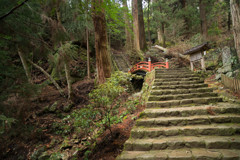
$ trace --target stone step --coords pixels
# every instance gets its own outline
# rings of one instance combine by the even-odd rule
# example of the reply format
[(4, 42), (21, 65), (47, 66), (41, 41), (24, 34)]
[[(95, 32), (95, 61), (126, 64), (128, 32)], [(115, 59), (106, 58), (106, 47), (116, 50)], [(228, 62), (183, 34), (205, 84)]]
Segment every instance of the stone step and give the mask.
[(210, 105), (185, 107), (171, 108), (166, 108), (152, 109), (148, 108), (143, 111), (140, 116), (141, 117), (147, 117), (151, 118), (164, 117), (174, 116), (183, 117), (198, 115), (213, 115), (229, 113), (229, 114), (232, 113), (240, 114), (240, 106), (238, 105), (229, 104), (225, 103), (219, 103), (216, 105)]
[(188, 69), (175, 69), (171, 68), (167, 69), (160, 69), (156, 68), (155, 70), (156, 72), (161, 71), (159, 72), (163, 71), (161, 72), (167, 72), (180, 71), (185, 71), (192, 72)]
[(150, 151), (123, 151), (121, 155), (117, 157), (117, 159), (115, 160), (239, 160), (240, 158), (240, 150), (220, 149), (212, 149), (192, 148), (182, 148), (184, 149), (166, 150), (162, 150), (154, 151), (156, 150)]
[(212, 88), (204, 87), (206, 88), (202, 88), (186, 89), (173, 89), (157, 90), (153, 90), (151, 91), (151, 95), (165, 95), (170, 94), (174, 95), (179, 94), (196, 93), (201, 93), (212, 92), (213, 90)]
[(168, 76), (177, 77), (182, 77), (184, 74), (184, 77), (199, 77), (195, 74), (189, 73), (183, 73), (179, 72), (181, 73), (155, 73), (155, 77), (164, 77)]
[(165, 80), (167, 79), (159, 78), (155, 78), (155, 81), (153, 82), (164, 82), (168, 81), (166, 82), (175, 81), (187, 81), (198, 80), (201, 78), (199, 77), (191, 77), (187, 78), (172, 78)]
[(180, 85), (163, 85), (157, 86), (153, 85), (152, 89), (156, 90), (165, 89), (186, 89), (195, 88), (208, 87), (208, 84), (187, 84), (183, 85), (179, 84)]
[(134, 127), (131, 132), (131, 138), (139, 139), (146, 138), (159, 138), (173, 136), (195, 136), (208, 135), (225, 136), (240, 135), (240, 124), (234, 123), (228, 123), (226, 124), (218, 124), (200, 125), (196, 125), (180, 126), (160, 127)]
[(179, 149), (184, 147), (185, 148), (196, 148), (217, 149), (240, 149), (240, 136), (202, 136), (198, 137), (192, 136), (187, 136), (177, 137), (173, 136), (173, 137), (160, 138), (154, 139), (131, 139), (127, 140), (124, 146), (124, 149), (128, 151), (140, 151), (161, 150), (166, 150), (164, 149), (170, 150)]
[(187, 117), (168, 117), (150, 118), (142, 118), (137, 121), (136, 126), (143, 126), (147, 127), (160, 126), (182, 126), (191, 125), (204, 124), (223, 123), (240, 123), (240, 115), (230, 114), (226, 114), (222, 115), (198, 115)]
[(171, 107), (175, 107), (179, 105), (192, 104), (206, 104), (210, 103), (221, 102), (222, 100), (222, 98), (218, 97), (206, 97), (204, 98), (195, 98), (179, 100), (160, 101), (162, 102), (157, 101), (153, 101), (147, 102), (147, 108), (152, 108)]
[(156, 70), (155, 75), (181, 75), (179, 74), (185, 75), (190, 74), (197, 75), (193, 73), (188, 71), (182, 71), (168, 72), (161, 72), (157, 71)]
[(171, 95), (171, 94), (159, 96), (154, 95), (150, 95), (148, 101), (160, 101), (175, 100), (180, 100), (185, 99), (205, 97), (215, 97), (219, 94), (211, 92), (206, 92), (204, 93), (193, 93), (183, 94), (179, 94)]
[(202, 80), (193, 80), (191, 81), (172, 81), (168, 82), (164, 81), (160, 82), (155, 82), (154, 84), (155, 86), (162, 85), (171, 85), (186, 84), (193, 84), (204, 83), (204, 81)]
[(198, 76), (191, 74), (180, 74), (178, 75), (155, 75), (155, 78), (167, 79), (174, 78), (194, 78), (198, 77)]

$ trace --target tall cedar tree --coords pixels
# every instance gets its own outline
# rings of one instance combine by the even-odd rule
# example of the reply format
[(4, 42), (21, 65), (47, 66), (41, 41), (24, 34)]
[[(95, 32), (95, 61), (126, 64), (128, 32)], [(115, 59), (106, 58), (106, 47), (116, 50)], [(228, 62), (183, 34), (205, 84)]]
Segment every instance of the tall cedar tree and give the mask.
[(199, 3), (200, 13), (201, 29), (201, 33), (205, 41), (206, 39), (207, 41), (208, 33), (207, 23), (206, 12), (206, 7), (207, 3), (206, 5), (206, 0), (200, 0)]
[(107, 46), (107, 36), (106, 25), (105, 12), (103, 6), (103, 0), (92, 0), (93, 16), (92, 16), (94, 24), (95, 32), (95, 41), (96, 59), (97, 75), (98, 79), (98, 83), (101, 84), (105, 82), (106, 78), (109, 78), (111, 75), (111, 66), (110, 57), (108, 53)]
[(139, 32), (140, 34), (139, 29), (139, 20), (138, 13), (139, 15), (138, 10), (138, 0), (132, 0), (132, 10), (133, 20), (133, 24), (134, 40), (134, 46), (137, 51), (140, 51), (140, 37)]
[(124, 11), (125, 27), (126, 41), (125, 46), (127, 50), (132, 50), (132, 45), (131, 30), (130, 32), (131, 27), (128, 15), (128, 11), (127, 0), (123, 0), (122, 3), (123, 1)]
[(145, 32), (144, 22), (143, 15), (142, 0), (138, 0), (138, 19), (139, 25), (138, 23), (139, 27), (139, 39), (140, 37), (139, 41), (140, 43), (140, 48), (141, 50), (145, 50), (146, 49), (146, 45)]
[(235, 48), (236, 50), (238, 55), (239, 61), (240, 63), (240, 1), (238, 0), (230, 0), (230, 5), (232, 17), (233, 29), (234, 40), (235, 44)]

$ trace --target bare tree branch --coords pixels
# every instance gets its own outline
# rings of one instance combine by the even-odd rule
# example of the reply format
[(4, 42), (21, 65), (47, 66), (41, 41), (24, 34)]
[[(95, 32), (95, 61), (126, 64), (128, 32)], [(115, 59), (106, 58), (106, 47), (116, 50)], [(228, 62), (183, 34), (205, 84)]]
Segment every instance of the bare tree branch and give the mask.
[(24, 1), (10, 10), (9, 12), (4, 15), (0, 17), (0, 20), (2, 20), (11, 14), (17, 9), (25, 4), (28, 0), (26, 0)]

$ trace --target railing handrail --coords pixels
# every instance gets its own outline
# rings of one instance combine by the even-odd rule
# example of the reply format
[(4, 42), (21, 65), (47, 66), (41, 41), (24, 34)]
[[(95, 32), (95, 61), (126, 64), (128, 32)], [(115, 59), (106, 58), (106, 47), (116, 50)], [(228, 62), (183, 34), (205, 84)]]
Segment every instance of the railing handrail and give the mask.
[(149, 72), (156, 68), (163, 68), (161, 67), (168, 69), (169, 67), (168, 61), (166, 59), (166, 62), (159, 62), (151, 63), (151, 61), (142, 61), (136, 64), (131, 68), (129, 72), (133, 73), (134, 72), (138, 70), (144, 70)]

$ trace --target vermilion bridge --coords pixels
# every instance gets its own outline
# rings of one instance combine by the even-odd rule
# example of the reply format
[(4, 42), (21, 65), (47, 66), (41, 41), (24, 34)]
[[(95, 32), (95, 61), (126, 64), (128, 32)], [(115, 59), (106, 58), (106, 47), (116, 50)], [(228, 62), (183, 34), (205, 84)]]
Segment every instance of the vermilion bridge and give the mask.
[(168, 69), (169, 68), (169, 64), (167, 60), (165, 61), (167, 62), (161, 62), (151, 63), (151, 61), (142, 61), (136, 64), (131, 68), (129, 72), (131, 73), (144, 72), (151, 72), (153, 69), (158, 68), (164, 68)]

